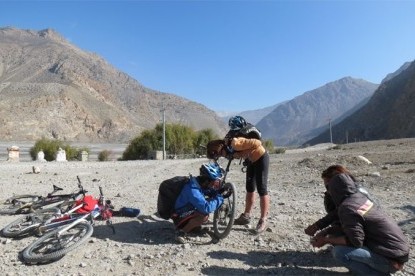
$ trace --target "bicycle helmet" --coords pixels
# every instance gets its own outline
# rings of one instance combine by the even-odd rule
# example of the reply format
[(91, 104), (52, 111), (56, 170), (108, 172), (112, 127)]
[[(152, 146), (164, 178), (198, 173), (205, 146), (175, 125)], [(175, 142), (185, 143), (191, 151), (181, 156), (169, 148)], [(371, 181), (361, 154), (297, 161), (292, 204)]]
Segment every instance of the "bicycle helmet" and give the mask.
[(247, 124), (245, 119), (241, 116), (234, 116), (230, 118), (228, 124), (231, 130), (239, 130), (246, 126)]
[(223, 177), (222, 170), (218, 164), (214, 163), (210, 162), (212, 163), (201, 164), (203, 165), (200, 168), (200, 175), (207, 176), (211, 180), (218, 180), (222, 178)]

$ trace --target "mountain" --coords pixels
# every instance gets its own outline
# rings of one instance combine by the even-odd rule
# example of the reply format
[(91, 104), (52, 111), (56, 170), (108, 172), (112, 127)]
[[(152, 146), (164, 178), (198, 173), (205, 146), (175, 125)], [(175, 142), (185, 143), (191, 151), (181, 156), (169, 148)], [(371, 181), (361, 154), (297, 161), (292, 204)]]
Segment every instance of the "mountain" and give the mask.
[(237, 115), (241, 116), (248, 122), (252, 124), (256, 124), (263, 118), (271, 112), (278, 106), (281, 104), (286, 103), (284, 102), (280, 103), (267, 107), (261, 109), (244, 111), (240, 112), (217, 112), (218, 116), (220, 116), (223, 121), (227, 124), (230, 117)]
[[(400, 68), (398, 74), (393, 73), (391, 78), (386, 78), (375, 92), (366, 105), (365, 105), (351, 115), (332, 127), (332, 135), (334, 143), (346, 143), (352, 141), (362, 141), (386, 139), (394, 139), (415, 137), (415, 62), (411, 62), (405, 69)], [(328, 130), (320, 135), (306, 142), (311, 145), (327, 141)]]
[(293, 146), (302, 144), (316, 135), (328, 125), (330, 120), (334, 121), (341, 116), (370, 97), (378, 85), (359, 79), (348, 77), (341, 79), (327, 84), (323, 86), (305, 93), (291, 100), (280, 105), (256, 124), (261, 131), (264, 139), (270, 139), (278, 146)]
[(215, 112), (202, 105), (172, 94), (164, 93), (147, 88), (128, 75), (116, 69), (97, 54), (86, 52), (73, 45), (52, 29), (38, 31), (9, 28), (0, 28), (0, 119), (2, 123), (0, 130), (0, 140), (35, 140), (42, 137), (53, 137), (69, 141), (96, 142), (125, 142), (136, 136), (144, 130), (152, 128), (162, 120), (163, 108), (167, 123), (178, 123), (190, 126), (196, 130), (211, 128), (219, 135), (226, 133), (226, 126)]
[(398, 75), (405, 70), (410, 66), (411, 62), (405, 62), (399, 69), (394, 72), (387, 74), (387, 75), (381, 82), (381, 84), (393, 78)]

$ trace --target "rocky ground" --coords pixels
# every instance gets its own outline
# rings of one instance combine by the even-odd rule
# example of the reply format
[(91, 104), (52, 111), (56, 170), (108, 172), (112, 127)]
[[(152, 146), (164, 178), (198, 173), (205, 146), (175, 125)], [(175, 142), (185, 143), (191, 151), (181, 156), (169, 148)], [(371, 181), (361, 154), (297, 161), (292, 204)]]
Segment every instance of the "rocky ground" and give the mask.
[[(119, 208), (123, 206), (139, 208), (142, 212), (138, 218), (114, 217), (113, 221), (116, 231), (115, 235), (105, 223), (96, 223), (92, 238), (85, 244), (56, 262), (42, 265), (25, 265), (19, 258), (19, 253), (36, 238), (30, 237), (16, 240), (0, 238), (0, 275), (7, 275), (234, 275), (239, 274), (312, 275), (348, 275), (347, 270), (333, 262), (327, 250), (314, 250), (309, 244), (309, 237), (303, 233), (305, 227), (324, 215), (323, 200), (324, 187), (320, 178), (321, 171), (331, 164), (342, 164), (349, 168), (380, 201), (388, 214), (395, 218), (406, 234), (413, 249), (415, 241), (415, 139), (394, 140), (356, 143), (338, 146), (332, 149), (317, 147), (298, 150), (290, 150), (283, 154), (271, 156), (269, 186), (272, 204), (268, 230), (259, 236), (253, 235), (246, 226), (235, 226), (228, 237), (216, 243), (208, 235), (194, 239), (189, 245), (175, 244), (172, 222), (155, 218), (158, 185), (162, 180), (178, 175), (197, 174), (199, 166), (207, 159), (153, 161), (105, 162), (56, 162), (40, 163), (28, 161), (13, 163), (0, 161), (0, 201), (12, 195), (30, 192), (45, 194), (51, 191), (53, 183), (69, 191), (76, 190), (77, 185), (76, 176), (80, 176), (84, 186), (90, 193), (98, 195), (98, 187), (102, 185), (105, 195)], [(243, 210), (244, 193), (244, 175), (238, 162), (234, 162), (227, 179), (236, 184), (238, 189), (238, 213)], [(397, 275), (415, 275), (415, 261), (412, 256), (404, 270)], [(14, 220), (16, 216), (0, 216), (0, 227)], [(251, 227), (255, 226), (259, 213), (259, 207), (257, 203), (254, 212), (255, 220)], [(35, 175), (32, 171), (33, 166), (39, 167), (40, 173)], [(372, 164), (364, 162), (357, 156), (365, 156)]]

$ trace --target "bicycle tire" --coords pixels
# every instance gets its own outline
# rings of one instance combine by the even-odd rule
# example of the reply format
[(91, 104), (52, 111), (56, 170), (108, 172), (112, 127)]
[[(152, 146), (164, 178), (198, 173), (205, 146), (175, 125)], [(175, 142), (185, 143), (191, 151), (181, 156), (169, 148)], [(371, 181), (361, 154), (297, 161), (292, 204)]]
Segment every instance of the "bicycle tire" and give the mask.
[(236, 186), (232, 183), (225, 183), (224, 186), (231, 190), (231, 194), (228, 198), (224, 199), (224, 202), (221, 207), (217, 209), (214, 213), (213, 222), (213, 227), (215, 238), (222, 239), (228, 236), (234, 223), (236, 207), (236, 200), (237, 196), (236, 191)]
[(58, 208), (49, 208), (47, 209), (40, 210), (34, 213), (22, 216), (5, 226), (1, 231), (1, 235), (5, 237), (12, 238), (21, 237), (30, 235), (43, 223), (48, 219), (54, 216), (56, 214), (61, 212)]
[(37, 195), (25, 194), (23, 195), (17, 195), (9, 198), (5, 200), (4, 204), (0, 207), (0, 214), (5, 215), (23, 214), (27, 214), (32, 212), (31, 206), (36, 202), (40, 201), (41, 200), (41, 196)]
[(16, 195), (9, 198), (5, 200), (4, 204), (12, 204), (13, 201), (21, 201), (19, 202), (27, 203), (37, 201), (42, 197), (39, 195), (28, 194), (24, 194), (22, 195)]
[(93, 232), (93, 227), (90, 223), (82, 222), (64, 232), (58, 237), (59, 228), (46, 234), (35, 241), (23, 250), (22, 255), (24, 262), (29, 263), (46, 263), (55, 261), (62, 258), (69, 252), (77, 248), (82, 244), (87, 241)]

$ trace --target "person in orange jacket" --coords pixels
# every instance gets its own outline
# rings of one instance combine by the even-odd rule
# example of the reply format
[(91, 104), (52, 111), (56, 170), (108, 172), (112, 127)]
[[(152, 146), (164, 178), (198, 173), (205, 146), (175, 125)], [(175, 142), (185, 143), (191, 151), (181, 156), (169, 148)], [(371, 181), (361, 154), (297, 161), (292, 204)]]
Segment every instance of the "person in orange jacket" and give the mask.
[[(256, 233), (262, 233), (267, 227), (267, 220), (269, 213), (270, 203), (270, 199), (267, 188), (269, 163), (269, 155), (265, 148), (262, 144), (259, 131), (254, 127), (246, 122), (241, 116), (235, 116), (230, 118), (229, 123), (230, 129), (230, 133), (235, 133), (239, 132), (247, 134), (247, 135), (240, 136), (236, 134), (234, 135), (227, 135), (224, 140), (226, 146), (222, 152), (222, 156), (227, 156), (231, 154), (233, 158), (240, 158), (244, 159), (247, 166), (246, 173), (246, 187), (245, 210), (234, 222), (235, 225), (248, 225), (251, 221), (251, 215), (255, 200), (255, 188), (259, 194), (260, 208), (260, 218), (256, 227)], [(248, 133), (253, 129), (256, 135), (249, 135)]]

